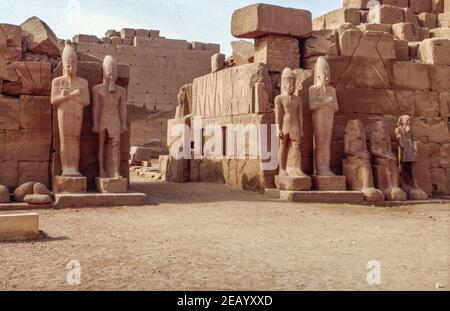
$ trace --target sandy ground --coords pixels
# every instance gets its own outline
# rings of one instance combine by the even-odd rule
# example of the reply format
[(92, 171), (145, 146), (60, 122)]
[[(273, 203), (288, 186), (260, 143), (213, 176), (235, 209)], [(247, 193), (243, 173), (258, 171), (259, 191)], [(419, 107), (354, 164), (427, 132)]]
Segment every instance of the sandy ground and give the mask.
[[(436, 283), (442, 284), (447, 291), (450, 287), (450, 204), (427, 205), (384, 209), (346, 205), (300, 204), (276, 202), (258, 194), (232, 190), (222, 185), (200, 184), (175, 184), (134, 182), (133, 190), (148, 193), (150, 202), (148, 206), (101, 209), (86, 209), (54, 211), (40, 211), (41, 227), (49, 237), (39, 242), (0, 244), (0, 290), (436, 290)], [(69, 286), (66, 281), (68, 271), (66, 264), (71, 260), (78, 260), (81, 266), (81, 286)], [(380, 261), (382, 282), (378, 287), (367, 284), (367, 263), (373, 260)]]

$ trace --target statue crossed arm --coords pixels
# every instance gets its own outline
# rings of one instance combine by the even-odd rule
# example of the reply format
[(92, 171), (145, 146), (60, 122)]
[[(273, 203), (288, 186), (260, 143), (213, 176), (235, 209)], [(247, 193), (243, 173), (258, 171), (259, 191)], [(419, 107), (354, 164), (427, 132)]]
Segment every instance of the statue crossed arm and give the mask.
[(62, 176), (80, 177), (79, 167), (80, 153), (80, 139), (83, 120), (83, 109), (90, 104), (89, 86), (87, 80), (81, 78), (77, 76), (77, 68), (78, 60), (76, 52), (68, 40), (62, 54), (63, 76), (56, 78), (52, 81), (51, 100), (53, 108), (57, 110), (60, 144), (60, 152), (62, 171)]
[(87, 81), (73, 81), (75, 82), (73, 86), (70, 85), (68, 80), (63, 77), (57, 78), (52, 81), (51, 102), (54, 108), (57, 109), (60, 105), (72, 100), (76, 101), (83, 107), (89, 106), (90, 102), (90, 97), (88, 88)]

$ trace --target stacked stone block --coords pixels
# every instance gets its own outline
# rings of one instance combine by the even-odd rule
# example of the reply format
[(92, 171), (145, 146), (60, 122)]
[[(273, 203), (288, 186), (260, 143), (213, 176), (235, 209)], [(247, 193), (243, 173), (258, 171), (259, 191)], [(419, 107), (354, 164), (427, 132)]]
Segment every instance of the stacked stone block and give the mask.
[[(285, 67), (297, 67), (297, 93), (303, 99), (304, 127), (305, 135), (302, 142), (303, 170), (309, 174), (313, 173), (313, 145), (312, 118), (308, 106), (309, 88), (314, 82), (313, 69), (318, 56), (326, 56), (331, 68), (331, 85), (336, 88), (340, 109), (336, 116), (332, 147), (332, 168), (338, 176), (342, 174), (345, 128), (349, 120), (358, 118), (362, 120), (369, 138), (369, 130), (374, 121), (383, 120), (389, 125), (392, 135), (394, 153), (397, 153), (397, 144), (394, 132), (399, 116), (406, 114), (413, 116), (415, 133), (419, 144), (420, 161), (415, 166), (421, 185), (429, 195), (447, 195), (450, 191), (450, 125), (449, 121), (450, 97), (450, 40), (444, 36), (447, 28), (437, 28), (430, 30), (439, 20), (439, 15), (450, 8), (445, 1), (384, 1), (376, 12), (384, 23), (367, 23), (363, 20), (369, 16), (368, 1), (344, 1), (344, 8), (337, 10), (313, 20), (311, 26), (315, 29), (298, 34), (298, 25), (308, 25), (307, 21), (299, 19), (290, 22), (289, 17), (298, 14), (297, 10), (261, 5), (250, 6), (236, 11), (233, 16), (232, 33), (238, 38), (255, 38), (255, 63), (263, 63), (271, 79), (264, 79), (264, 84), (272, 84), (272, 89), (267, 90), (271, 104), (279, 89), (279, 73)], [(218, 95), (218, 89), (212, 87), (199, 90), (195, 85), (214, 85), (207, 81), (213, 78), (214, 74), (195, 79), (193, 104), (195, 114), (207, 120), (217, 120), (217, 116), (210, 116), (209, 111), (222, 111), (216, 107), (231, 102), (243, 104), (245, 100), (226, 100), (226, 94)], [(204, 161), (200, 163), (191, 160), (191, 181), (224, 181), (233, 186), (243, 188), (253, 183), (241, 184), (228, 178), (230, 161)], [(287, 42), (288, 37), (299, 41), (299, 66), (295, 66), (290, 55), (292, 47)], [(252, 113), (238, 112), (236, 118), (219, 118), (232, 122), (246, 122), (244, 118), (251, 118)], [(268, 185), (274, 176), (262, 174), (264, 182), (258, 186)], [(236, 170), (236, 180), (244, 180), (249, 174)], [(274, 112), (266, 112), (265, 123), (273, 122)], [(205, 110), (195, 110), (197, 98), (201, 99), (197, 105)], [(232, 70), (244, 70), (245, 64)], [(270, 45), (271, 40), (280, 40), (277, 44)], [(283, 53), (287, 54), (286, 58), (277, 57)], [(208, 103), (209, 107), (205, 107), (199, 103)], [(265, 19), (266, 14), (270, 15), (272, 19)], [(309, 19), (305, 13), (302, 19)], [(247, 90), (246, 86), (241, 86), (242, 90)], [(247, 162), (250, 172), (252, 166)]]
[(132, 145), (144, 145), (157, 141), (164, 142), (167, 134), (167, 120), (175, 113), (178, 92), (181, 86), (190, 82), (195, 78), (211, 72), (211, 56), (220, 51), (220, 45), (197, 42), (191, 43), (185, 40), (166, 39), (160, 36), (159, 30), (133, 29), (123, 29), (120, 31), (110, 30), (106, 32), (105, 37), (101, 39), (92, 36), (80, 35), (74, 37), (76, 44), (77, 51), (102, 59), (107, 55), (113, 55), (119, 62), (130, 66), (130, 80), (128, 96), (128, 102), (136, 112), (131, 115), (131, 129)]
[[(332, 150), (332, 165), (337, 174), (341, 172), (344, 153), (343, 139), (345, 126), (350, 119), (357, 118), (362, 119), (368, 133), (370, 127), (373, 122), (382, 119), (389, 123), (392, 134), (399, 116), (405, 114), (413, 116), (416, 137), (421, 143), (421, 148), (429, 157), (429, 167), (422, 171), (420, 178), (423, 187), (430, 194), (445, 195), (450, 192), (449, 176), (450, 170), (448, 166), (450, 135), (449, 131), (450, 63), (450, 39), (430, 38), (416, 43), (413, 54), (406, 40), (398, 40), (386, 32), (372, 31), (362, 31), (358, 29), (326, 30), (314, 31), (312, 36), (304, 41), (305, 57), (302, 61), (306, 69), (312, 69), (318, 56), (322, 55), (327, 57), (331, 68), (332, 84), (337, 90), (341, 110), (336, 117), (335, 131)], [(306, 172), (312, 173), (312, 142), (304, 148)], [(394, 148), (396, 153), (396, 139), (392, 136)], [(305, 79), (306, 85), (311, 85), (313, 81)], [(423, 161), (427, 161), (426, 155)]]
[[(37, 181), (49, 186), (49, 169), (52, 131), (51, 122), (52, 111), (49, 99), (52, 74), (51, 63), (46, 61), (27, 61), (24, 56), (29, 52), (28, 48), (22, 49), (22, 27), (13, 25), (0, 24), (0, 167), (0, 184), (12, 189), (20, 184), (30, 181)], [(35, 40), (31, 47), (36, 48), (41, 43)]]
[[(279, 79), (281, 73), (285, 67), (298, 68), (300, 65), (300, 39), (305, 38), (310, 36), (312, 29), (311, 13), (309, 11), (296, 9), (289, 9), (277, 6), (262, 4), (255, 4), (237, 10), (233, 13), (231, 30), (233, 35), (238, 38), (254, 39), (254, 63), (265, 63), (274, 81)], [(273, 83), (277, 85), (278, 81)]]

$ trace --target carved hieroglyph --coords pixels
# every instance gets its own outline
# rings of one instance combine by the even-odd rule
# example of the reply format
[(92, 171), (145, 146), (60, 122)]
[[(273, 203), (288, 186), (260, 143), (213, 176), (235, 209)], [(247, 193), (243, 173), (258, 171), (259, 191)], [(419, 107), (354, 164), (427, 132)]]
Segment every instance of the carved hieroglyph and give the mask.
[[(93, 131), (99, 134), (99, 150), (98, 154), (100, 178), (107, 178), (120, 179), (120, 163), (121, 135), (127, 131), (127, 123), (126, 90), (116, 84), (117, 76), (117, 64), (112, 56), (106, 56), (103, 63), (103, 71), (104, 83), (94, 86), (93, 93), (94, 98), (93, 103), (93, 110), (94, 126)], [(110, 139), (112, 144), (112, 151), (110, 160), (105, 158), (106, 152), (105, 153), (107, 140)], [(106, 168), (107, 159), (111, 163), (113, 176), (108, 176)]]
[(345, 133), (345, 150), (346, 158), (343, 166), (344, 174), (347, 178), (348, 188), (355, 191), (363, 191), (366, 201), (373, 202), (384, 201), (384, 194), (379, 190), (374, 187), (374, 182), (372, 168), (370, 160), (371, 158), (370, 154), (367, 149), (367, 144), (365, 132), (361, 120), (352, 120), (348, 122)]
[(192, 107), (191, 114), (207, 118), (242, 115), (242, 114), (271, 112), (270, 101), (255, 101), (257, 87), (263, 86), (263, 91), (267, 94), (267, 98), (271, 98), (271, 82), (270, 77), (264, 64), (248, 64), (226, 69), (197, 78), (193, 80)]
[(395, 134), (399, 144), (398, 155), (398, 161), (402, 189), (408, 194), (409, 199), (414, 200), (424, 200), (428, 199), (428, 195), (419, 187), (418, 182), (413, 169), (413, 165), (417, 160), (418, 157), (417, 146), (413, 132), (410, 117), (406, 115), (399, 117), (398, 126), (395, 131)]
[(327, 60), (323, 57), (319, 57), (316, 64), (315, 71), (315, 84), (309, 89), (309, 106), (313, 114), (314, 142), (315, 176), (332, 176), (336, 175), (330, 170), (331, 148), (331, 144), (334, 125), (334, 115), (338, 112), (339, 108), (335, 89), (330, 84), (331, 79), (330, 70)]
[(63, 70), (63, 76), (57, 78), (52, 81), (51, 101), (53, 106), (57, 110), (60, 139), (60, 151), (62, 170), (62, 176), (69, 177), (81, 177), (79, 170), (80, 148), (80, 140), (83, 118), (83, 109), (90, 104), (90, 98), (88, 86), (88, 81), (77, 76), (77, 66), (78, 60), (77, 55), (70, 42), (71, 41), (67, 41), (62, 54)]
[(384, 192), (386, 200), (391, 201), (407, 201), (407, 195), (400, 187), (400, 178), (397, 163), (397, 159), (392, 150), (391, 136), (386, 129), (385, 123), (382, 121), (377, 121), (372, 125), (370, 139), (371, 154), (374, 158), (374, 168), (375, 182), (377, 187)]

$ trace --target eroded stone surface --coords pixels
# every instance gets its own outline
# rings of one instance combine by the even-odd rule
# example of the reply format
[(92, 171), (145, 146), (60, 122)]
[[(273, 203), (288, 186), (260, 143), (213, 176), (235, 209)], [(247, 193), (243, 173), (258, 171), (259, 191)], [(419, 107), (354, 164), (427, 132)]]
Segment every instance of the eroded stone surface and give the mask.
[(2, 185), (0, 185), (0, 204), (9, 203), (10, 201), (10, 196), (8, 188)]
[(307, 191), (311, 190), (312, 186), (312, 182), (310, 177), (304, 176), (306, 177), (301, 177), (281, 176), (276, 176), (275, 179), (275, 183), (276, 185), (278, 190), (297, 191)]
[(86, 193), (87, 189), (87, 179), (84, 177), (77, 177), (59, 176), (55, 176), (53, 180), (53, 191), (56, 193)]
[(254, 59), (254, 46), (251, 42), (243, 40), (238, 40), (240, 41), (232, 41), (231, 43), (233, 51), (233, 58), (236, 65), (242, 65), (250, 63), (253, 63)]
[(128, 180), (124, 178), (113, 179), (111, 178), (98, 178), (97, 177), (96, 182), (97, 189), (99, 193), (127, 193), (128, 191)]
[(379, 190), (374, 187), (373, 173), (370, 161), (370, 155), (367, 149), (366, 137), (364, 132), (364, 128), (360, 120), (352, 120), (347, 123), (345, 138), (345, 152), (347, 157), (344, 161), (344, 175), (347, 177), (348, 190), (361, 191), (364, 193), (365, 201), (374, 202), (384, 201), (384, 194)]
[(312, 176), (313, 188), (314, 190), (321, 191), (344, 191), (347, 189), (347, 185), (346, 178), (345, 176)]
[(25, 38), (26, 45), (28, 50), (34, 53), (39, 54), (45, 54), (51, 57), (56, 57), (61, 55), (57, 37), (47, 24), (38, 18), (36, 17), (31, 17), (21, 25), (22, 29), (28, 34)]
[(234, 37), (243, 38), (256, 38), (270, 34), (281, 35), (286, 35), (296, 37), (306, 37), (312, 32), (312, 16), (310, 12), (305, 10), (284, 8), (277, 6), (265, 4), (254, 4), (235, 11), (232, 17), (232, 33)]

